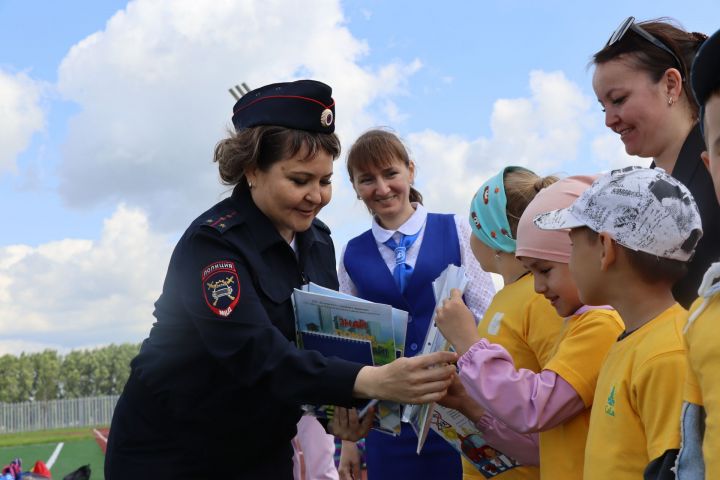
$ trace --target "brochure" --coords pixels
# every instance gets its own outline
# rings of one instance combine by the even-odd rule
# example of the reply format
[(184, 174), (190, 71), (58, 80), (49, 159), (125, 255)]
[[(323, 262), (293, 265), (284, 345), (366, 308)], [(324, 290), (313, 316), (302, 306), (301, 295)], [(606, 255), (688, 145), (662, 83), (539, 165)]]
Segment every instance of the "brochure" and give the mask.
[(430, 421), (430, 428), (437, 433), (465, 458), (474, 465), (480, 474), (487, 478), (492, 478), (511, 469), (520, 466), (515, 460), (505, 455), (487, 444), (473, 422), (459, 412), (436, 404)]
[[(486, 478), (492, 478), (520, 465), (515, 461), (487, 444), (482, 435), (473, 422), (458, 411), (434, 403), (423, 405), (409, 405), (405, 407), (403, 420), (408, 421), (418, 435), (417, 454), (421, 451), (430, 429), (436, 432), (473, 465)], [(442, 300), (449, 297), (452, 288), (456, 288), (464, 293), (468, 282), (464, 268), (451, 265), (433, 282), (433, 289), (437, 305)], [(452, 350), (451, 346), (438, 329), (433, 314), (421, 354)]]
[[(368, 365), (385, 365), (403, 354), (407, 326), (408, 314), (389, 305), (374, 303), (310, 283), (293, 292), (293, 302), (296, 318), (297, 341), (300, 348), (318, 350), (326, 356), (333, 356)], [(400, 435), (402, 407), (398, 403), (381, 401), (377, 405), (373, 428), (394, 435)], [(305, 406), (308, 413), (321, 417), (332, 417), (333, 406)]]
[[(449, 297), (451, 289), (456, 288), (464, 293), (468, 281), (464, 267), (450, 264), (433, 283), (433, 289), (436, 305), (444, 299)], [(418, 437), (417, 452), (419, 454), (425, 442), (430, 427), (430, 423), (435, 403), (419, 405), (408, 405), (404, 408), (402, 420), (410, 424)], [(435, 313), (433, 313), (422, 349), (420, 354), (427, 354), (439, 351), (452, 350), (451, 346), (443, 336), (435, 322)]]

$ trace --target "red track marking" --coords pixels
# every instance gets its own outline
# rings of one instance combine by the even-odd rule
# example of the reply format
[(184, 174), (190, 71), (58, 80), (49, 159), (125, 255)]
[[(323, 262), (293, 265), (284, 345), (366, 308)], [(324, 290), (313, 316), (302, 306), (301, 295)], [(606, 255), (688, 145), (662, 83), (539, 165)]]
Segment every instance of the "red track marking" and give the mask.
[(109, 432), (108, 427), (103, 429), (93, 429), (94, 436), (96, 441), (104, 454), (106, 452), (107, 444), (107, 439)]

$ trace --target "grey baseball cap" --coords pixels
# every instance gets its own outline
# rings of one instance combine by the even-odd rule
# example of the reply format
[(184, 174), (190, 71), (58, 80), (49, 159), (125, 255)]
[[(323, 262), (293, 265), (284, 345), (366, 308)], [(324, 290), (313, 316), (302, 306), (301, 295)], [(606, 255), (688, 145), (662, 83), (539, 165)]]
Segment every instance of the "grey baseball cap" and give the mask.
[(569, 207), (537, 215), (533, 221), (539, 229), (550, 230), (575, 228), (585, 226), (598, 233), (608, 232), (616, 242), (632, 250), (645, 252), (663, 258), (687, 261), (692, 258), (696, 246), (702, 235), (702, 227), (698, 208), (690, 192), (682, 183), (658, 168), (629, 167), (612, 171), (600, 177)]

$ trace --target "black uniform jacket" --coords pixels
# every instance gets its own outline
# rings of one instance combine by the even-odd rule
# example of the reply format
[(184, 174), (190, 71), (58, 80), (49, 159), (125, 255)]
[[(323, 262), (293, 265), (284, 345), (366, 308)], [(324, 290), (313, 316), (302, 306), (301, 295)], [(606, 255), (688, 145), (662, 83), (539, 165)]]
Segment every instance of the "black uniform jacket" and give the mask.
[(720, 259), (720, 207), (718, 203), (711, 177), (700, 156), (705, 147), (704, 141), (698, 124), (689, 134), (682, 147), (673, 171), (672, 176), (684, 184), (691, 192), (699, 208), (703, 231), (703, 236), (698, 243), (694, 257), (688, 265), (688, 274), (674, 286), (673, 293), (676, 300), (687, 309), (698, 296), (698, 289), (704, 275), (710, 264)]
[(299, 258), (265, 215), (254, 204), (246, 188), (236, 187), (231, 197), (214, 206), (192, 223), (174, 249), (161, 295), (155, 305), (156, 322), (133, 363), (131, 377), (116, 410), (110, 436), (108, 462), (115, 465), (145, 458), (151, 465), (165, 465), (164, 474), (193, 471), (193, 465), (204, 464), (206, 475), (208, 466), (226, 467), (224, 478), (236, 478), (229, 472), (249, 472), (237, 478), (257, 478), (250, 472), (263, 470), (263, 476), (273, 475), (272, 464), (282, 464), (283, 473), (292, 455), (291, 442), (303, 403), (351, 405), (353, 385), (361, 365), (336, 359), (327, 359), (317, 352), (297, 350), (291, 298), (292, 290), (308, 280), (333, 289), (338, 287), (334, 248), (327, 226), (316, 219), (309, 230), (296, 235)]

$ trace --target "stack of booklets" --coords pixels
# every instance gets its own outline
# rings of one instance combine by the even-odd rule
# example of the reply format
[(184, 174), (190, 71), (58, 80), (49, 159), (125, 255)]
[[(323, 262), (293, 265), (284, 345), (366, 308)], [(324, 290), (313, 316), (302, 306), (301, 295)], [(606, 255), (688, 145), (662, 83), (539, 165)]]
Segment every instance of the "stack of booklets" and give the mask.
[[(421, 405), (408, 405), (404, 408), (402, 420), (410, 424), (418, 436), (417, 453), (420, 454), (430, 429), (437, 433), (474, 466), (486, 478), (492, 478), (499, 474), (519, 466), (518, 462), (488, 445), (474, 423), (460, 412), (434, 403)], [(449, 265), (433, 283), (433, 290), (437, 306), (445, 299), (450, 297), (450, 292), (454, 288), (464, 293), (468, 282), (464, 267)], [(437, 327), (434, 313), (420, 354), (427, 354), (439, 351), (450, 351), (452, 347)]]
[[(310, 283), (294, 291), (293, 298), (296, 320), (297, 341), (300, 348), (319, 351), (328, 357), (336, 357), (371, 366), (383, 365), (403, 356), (408, 318), (408, 313), (388, 305), (371, 302)], [(392, 435), (399, 435), (401, 428), (402, 405), (392, 402), (382, 401), (377, 403), (373, 428)], [(326, 405), (321, 406), (305, 406), (306, 412), (320, 418), (332, 418), (333, 407)]]
[[(337, 357), (367, 365), (383, 365), (403, 355), (408, 317), (408, 313), (390, 306), (371, 302), (310, 283), (293, 292), (293, 302), (296, 316), (297, 340), (299, 348), (316, 350), (329, 357)], [(485, 478), (490, 478), (518, 466), (516, 461), (489, 446), (472, 421), (459, 412), (436, 404), (414, 405), (401, 405), (391, 402), (381, 401), (377, 405), (373, 428), (392, 435), (400, 435), (401, 421), (409, 422), (418, 436), (417, 453), (421, 451), (429, 430), (433, 430), (476, 467)], [(449, 297), (452, 287), (464, 292), (468, 282), (464, 267), (450, 266), (432, 283), (436, 304)], [(452, 348), (438, 329), (433, 315), (420, 355)], [(333, 406), (318, 406), (305, 406), (306, 412), (321, 418), (332, 418)]]

